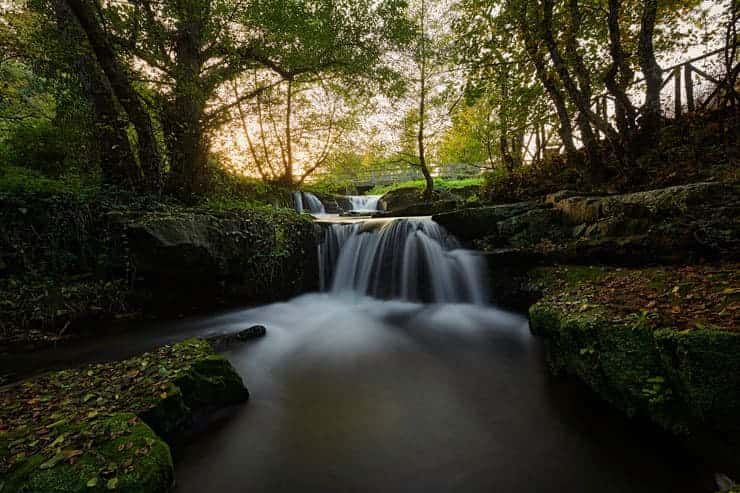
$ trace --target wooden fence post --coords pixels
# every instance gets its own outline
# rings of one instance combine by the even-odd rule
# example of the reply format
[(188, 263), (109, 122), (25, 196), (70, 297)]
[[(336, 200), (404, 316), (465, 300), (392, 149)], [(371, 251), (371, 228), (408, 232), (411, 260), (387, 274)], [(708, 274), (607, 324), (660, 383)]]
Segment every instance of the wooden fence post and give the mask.
[(681, 92), (681, 66), (674, 68), (674, 92), (675, 116), (676, 118), (680, 117), (682, 109)]
[(684, 64), (684, 77), (687, 106), (689, 112), (694, 112), (695, 108), (695, 105), (693, 89), (693, 73), (691, 63)]

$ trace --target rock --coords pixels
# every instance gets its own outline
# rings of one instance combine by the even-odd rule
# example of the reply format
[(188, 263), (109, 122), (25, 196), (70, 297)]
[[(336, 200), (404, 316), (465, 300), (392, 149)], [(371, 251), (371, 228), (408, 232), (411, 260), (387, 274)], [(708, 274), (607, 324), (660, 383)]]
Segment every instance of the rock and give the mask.
[(248, 341), (249, 340), (262, 337), (266, 335), (267, 331), (265, 327), (261, 325), (255, 325), (241, 331), (235, 333), (212, 337), (207, 340), (217, 349), (223, 349), (235, 343)]
[[(401, 188), (387, 192), (379, 199), (379, 203), (383, 210), (390, 213), (393, 213), (400, 209), (403, 209), (424, 202), (423, 197), (423, 189), (415, 187)], [(447, 201), (462, 202), (462, 199), (449, 191), (443, 190), (434, 190), (432, 200), (434, 202)]]
[(267, 332), (266, 328), (261, 325), (255, 325), (236, 333), (239, 340), (245, 341), (251, 339), (265, 336)]
[[(163, 493), (170, 491), (174, 480), (174, 468), (169, 446), (147, 426), (130, 413), (117, 413), (99, 420), (96, 426), (115, 437), (101, 445), (97, 445), (91, 450), (67, 450), (66, 454), (79, 453), (73, 464), (65, 459), (55, 463), (45, 455), (37, 454), (26, 459), (25, 466), (12, 472), (0, 481), (4, 486), (3, 491), (26, 493), (104, 492), (113, 489), (120, 492)], [(68, 428), (68, 433), (86, 432), (85, 428)], [(107, 472), (110, 464), (116, 467)]]
[[(531, 332), (544, 338), (548, 361), (552, 372), (574, 374), (601, 397), (629, 416), (642, 416), (648, 418), (666, 430), (684, 439), (699, 452), (711, 454), (718, 460), (730, 460), (740, 468), (740, 371), (740, 332), (734, 331), (731, 324), (712, 329), (698, 327), (691, 330), (677, 330), (683, 325), (671, 326), (680, 322), (661, 319), (660, 325), (653, 324), (642, 306), (631, 307), (619, 305), (620, 293), (614, 295), (617, 303), (607, 298), (593, 298), (594, 293), (603, 292), (601, 286), (592, 275), (599, 272), (568, 268), (554, 268), (559, 284), (552, 279), (546, 282), (556, 286), (529, 309)], [(631, 281), (638, 290), (660, 276), (659, 270), (609, 271), (610, 283), (634, 278), (636, 272), (644, 281)]]
[(316, 247), (318, 229), (311, 220), (291, 212), (232, 211), (223, 213), (203, 212), (150, 213), (130, 223), (126, 231), (129, 247), (137, 273), (146, 285), (155, 287), (156, 294), (176, 299), (193, 295), (222, 293), (258, 301), (266, 300), (275, 301), (317, 288), (318, 262)]
[(531, 257), (524, 249), (546, 254), (541, 260), (577, 263), (601, 261), (629, 265), (650, 262), (675, 262), (721, 258), (734, 259), (740, 255), (740, 187), (715, 183), (699, 183), (649, 191), (618, 195), (594, 196), (581, 196), (569, 190), (549, 195), (545, 200), (546, 205), (521, 203), (461, 210), (435, 215), (434, 219), (459, 238), (485, 251), (516, 248), (524, 258)]
[(519, 203), (485, 207), (462, 209), (433, 215), (432, 219), (464, 242), (479, 239), (485, 236), (498, 233), (498, 223), (536, 208), (536, 205), (526, 202)]
[[(3, 491), (56, 493), (116, 490), (133, 493), (164, 493), (171, 490), (174, 474), (171, 453), (166, 442), (189, 427), (193, 421), (215, 410), (245, 401), (249, 395), (240, 377), (227, 360), (216, 354), (206, 341), (192, 339), (123, 361), (96, 364), (83, 368), (45, 374), (24, 383), (23, 388), (0, 394), (0, 420), (15, 420), (10, 432), (0, 432), (0, 468)], [(54, 437), (60, 445), (56, 451), (39, 443), (39, 439), (24, 440), (30, 429), (40, 434), (38, 424), (45, 425), (44, 436)], [(21, 393), (23, 397), (10, 415), (8, 403), (15, 401)], [(18, 456), (14, 449), (24, 442), (24, 454)]]
[(424, 216), (428, 216), (454, 210), (458, 208), (461, 204), (457, 201), (451, 200), (443, 200), (426, 203), (422, 202), (395, 209), (391, 212), (384, 213), (373, 215), (376, 217), (403, 217)]
[(509, 245), (515, 247), (527, 246), (537, 244), (544, 240), (555, 241), (562, 240), (565, 234), (561, 224), (560, 215), (556, 209), (538, 208), (513, 216), (498, 223), (498, 238), (504, 240), (505, 244), (500, 246)]

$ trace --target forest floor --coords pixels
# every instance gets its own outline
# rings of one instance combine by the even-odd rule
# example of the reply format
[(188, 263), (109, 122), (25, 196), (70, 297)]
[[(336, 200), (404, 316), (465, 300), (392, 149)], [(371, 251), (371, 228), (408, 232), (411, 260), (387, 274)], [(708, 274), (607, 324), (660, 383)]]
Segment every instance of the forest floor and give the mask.
[(702, 329), (729, 331), (740, 331), (740, 264), (733, 262), (728, 263), (638, 268), (605, 267), (601, 266), (585, 267), (573, 266), (548, 268), (547, 281), (544, 285), (544, 295), (552, 305), (558, 306), (564, 313), (584, 312), (594, 306), (606, 307), (615, 320), (638, 319), (646, 326), (653, 328), (668, 328), (680, 331)]

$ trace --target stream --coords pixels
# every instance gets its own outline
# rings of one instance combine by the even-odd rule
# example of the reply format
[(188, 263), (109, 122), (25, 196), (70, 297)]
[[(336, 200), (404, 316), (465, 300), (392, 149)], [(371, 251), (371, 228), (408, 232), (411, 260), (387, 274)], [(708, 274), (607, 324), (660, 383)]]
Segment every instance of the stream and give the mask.
[(24, 372), (41, 362), (51, 367), (127, 356), (187, 337), (231, 333), (258, 323), (267, 326), (267, 337), (232, 347), (224, 353), (244, 379), (251, 394), (250, 402), (217, 416), (176, 450), (177, 492), (515, 492), (712, 492), (711, 472), (684, 454), (671, 438), (649, 426), (624, 418), (571, 379), (552, 378), (547, 371), (542, 343), (529, 333), (526, 317), (487, 305), (485, 270), (481, 260), (427, 218), (397, 220), (326, 222), (320, 251), (323, 292), (307, 294), (286, 302), (147, 326), (29, 357), (18, 354), (10, 364)]

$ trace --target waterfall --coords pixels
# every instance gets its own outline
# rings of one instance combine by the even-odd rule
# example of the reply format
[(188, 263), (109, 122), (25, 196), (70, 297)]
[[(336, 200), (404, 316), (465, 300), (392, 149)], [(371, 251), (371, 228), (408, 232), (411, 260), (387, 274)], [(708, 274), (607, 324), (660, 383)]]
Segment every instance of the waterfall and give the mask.
[(326, 215), (326, 210), (324, 205), (321, 201), (315, 194), (308, 192), (293, 192), (295, 210), (300, 213), (306, 208), (312, 215)]
[(322, 290), (338, 293), (350, 291), (379, 298), (431, 302), (460, 302), (485, 304), (488, 298), (486, 287), (486, 268), (484, 259), (473, 252), (461, 249), (458, 241), (438, 224), (429, 219), (415, 219), (383, 219), (351, 224), (326, 224), (324, 240), (319, 247)]
[(379, 201), (382, 195), (363, 195), (361, 196), (346, 196), (351, 206), (351, 211), (360, 213), (365, 212), (379, 212)]
[(302, 193), (300, 192), (293, 192), (293, 196), (294, 206), (295, 210), (299, 213), (302, 213), (304, 208), (303, 206), (303, 202)]

